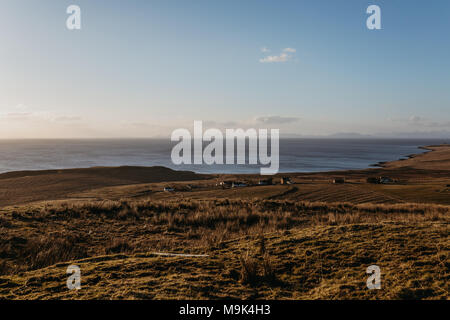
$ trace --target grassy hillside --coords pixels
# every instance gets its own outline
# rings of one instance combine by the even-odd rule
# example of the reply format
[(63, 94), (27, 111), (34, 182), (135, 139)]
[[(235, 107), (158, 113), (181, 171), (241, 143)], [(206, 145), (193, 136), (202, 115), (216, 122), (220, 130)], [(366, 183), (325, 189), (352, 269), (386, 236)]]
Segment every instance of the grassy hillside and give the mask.
[(58, 170), (34, 171), (27, 171), (13, 172), (0, 174), (0, 207), (46, 200), (65, 199), (69, 194), (80, 192), (85, 192), (89, 190), (111, 186), (133, 185), (135, 184), (166, 181), (184, 181), (204, 179), (209, 177), (205, 175), (200, 175), (187, 171), (176, 171), (163, 167), (96, 167), (94, 168)]
[[(220, 298), (303, 299), (448, 299), (450, 278), (449, 260), (450, 184), (450, 146), (431, 147), (433, 151), (402, 161), (384, 164), (382, 168), (339, 172), (279, 174), (274, 181), (285, 175), (290, 177), (294, 184), (257, 186), (260, 177), (255, 175), (198, 175), (191, 172), (179, 172), (164, 168), (100, 168), (8, 173), (0, 176), (0, 299), (216, 299)], [(72, 264), (81, 266), (82, 290), (68, 291), (66, 268)], [(367, 290), (366, 267), (377, 264), (381, 269), (382, 290)], [(246, 181), (248, 187), (222, 189), (217, 183), (224, 180)], [(371, 184), (366, 178), (386, 176), (396, 180), (391, 184)], [(332, 184), (333, 177), (345, 177), (345, 184)], [(165, 186), (173, 187), (175, 192), (163, 192)]]
[[(448, 254), (449, 206), (408, 204), (388, 205), (368, 205), (334, 204), (281, 201), (237, 201), (217, 200), (174, 202), (135, 201), (48, 204), (41, 207), (25, 207), (4, 214), (0, 222), (2, 230), (0, 253), (2, 258), (0, 282), (0, 297), (11, 299), (35, 298), (132, 299), (148, 298), (165, 299), (254, 298), (277, 299), (429, 298), (434, 299), (448, 298), (450, 278)], [(82, 272), (82, 289), (76, 293), (66, 289), (66, 267), (71, 264), (80, 265)], [(380, 265), (382, 272), (382, 290), (367, 290), (365, 269), (372, 264)], [(162, 252), (209, 255), (206, 257), (184, 257), (156, 256)]]

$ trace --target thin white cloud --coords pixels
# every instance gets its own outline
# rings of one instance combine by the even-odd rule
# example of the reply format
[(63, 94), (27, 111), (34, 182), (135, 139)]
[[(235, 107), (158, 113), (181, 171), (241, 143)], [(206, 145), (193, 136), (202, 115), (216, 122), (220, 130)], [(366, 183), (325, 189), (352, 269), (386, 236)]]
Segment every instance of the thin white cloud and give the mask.
[(236, 121), (219, 121), (211, 120), (202, 121), (205, 128), (207, 127), (212, 128), (233, 128), (239, 126), (239, 123)]
[(8, 113), (0, 114), (0, 120), (15, 121), (21, 121), (30, 119), (33, 115), (31, 113), (23, 112), (12, 112)]
[(404, 125), (417, 127), (440, 128), (450, 129), (450, 121), (434, 121), (430, 119), (420, 116), (416, 115), (412, 115), (408, 118), (394, 118), (388, 117), (388, 121), (396, 123), (404, 124)]
[(292, 48), (286, 48), (281, 51), (283, 52), (278, 55), (273, 55), (267, 56), (259, 60), (260, 63), (281, 63), (286, 62), (292, 59), (294, 54), (296, 53), (296, 49)]
[(81, 117), (75, 116), (58, 116), (54, 118), (54, 121), (63, 122), (68, 122), (81, 121), (82, 119)]
[(289, 54), (283, 53), (282, 54), (273, 56), (268, 56), (259, 60), (260, 63), (274, 63), (287, 62), (290, 58)]
[(25, 105), (20, 104), (13, 107), (7, 107), (7, 112), (0, 113), (0, 121), (14, 121), (21, 122), (30, 121), (65, 122), (69, 122), (78, 121), (82, 118), (74, 115), (61, 114), (48, 111), (31, 108)]
[(261, 50), (261, 52), (266, 53), (270, 52), (270, 49), (266, 47), (262, 47)]
[(297, 117), (272, 116), (260, 116), (262, 117), (257, 117), (256, 120), (259, 123), (267, 124), (269, 125), (273, 125), (277, 124), (277, 125), (293, 123), (297, 122), (301, 119)]

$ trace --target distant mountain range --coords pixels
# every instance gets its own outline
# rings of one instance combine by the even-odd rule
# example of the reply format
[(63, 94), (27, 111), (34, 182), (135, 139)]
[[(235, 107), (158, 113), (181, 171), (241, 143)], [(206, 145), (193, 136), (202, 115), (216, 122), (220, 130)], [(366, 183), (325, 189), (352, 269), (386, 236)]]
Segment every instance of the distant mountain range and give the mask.
[(342, 132), (326, 135), (312, 135), (290, 134), (281, 134), (281, 138), (317, 138), (352, 139), (364, 139), (389, 138), (412, 139), (450, 139), (450, 131), (434, 131), (430, 132), (389, 132), (370, 134), (363, 134), (352, 132)]

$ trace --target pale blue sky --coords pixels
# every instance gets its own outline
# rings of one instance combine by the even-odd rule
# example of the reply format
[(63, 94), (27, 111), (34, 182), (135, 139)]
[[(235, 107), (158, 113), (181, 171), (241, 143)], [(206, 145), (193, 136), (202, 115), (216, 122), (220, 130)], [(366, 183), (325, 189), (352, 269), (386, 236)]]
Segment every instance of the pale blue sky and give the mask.
[[(282, 133), (325, 135), (337, 132), (355, 132), (370, 134), (382, 132), (450, 131), (450, 1), (380, 1), (350, 0), (311, 1), (226, 0), (193, 1), (45, 0), (36, 1), (0, 0), (0, 134), (2, 138), (65, 137), (167, 137), (174, 128), (192, 126), (192, 120), (203, 120), (212, 126), (223, 127), (239, 126), (280, 128)], [(81, 6), (82, 31), (66, 30), (66, 9), (71, 3)], [(380, 5), (382, 13), (382, 30), (369, 31), (366, 27), (366, 8), (372, 4)], [(275, 56), (280, 62), (262, 63), (267, 56)]]

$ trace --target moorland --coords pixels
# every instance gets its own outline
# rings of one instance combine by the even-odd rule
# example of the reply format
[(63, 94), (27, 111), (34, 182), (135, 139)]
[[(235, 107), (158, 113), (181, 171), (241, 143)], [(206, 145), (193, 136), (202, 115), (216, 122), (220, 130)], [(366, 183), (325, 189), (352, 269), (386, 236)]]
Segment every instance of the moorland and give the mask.
[[(366, 299), (449, 299), (450, 145), (428, 146), (427, 152), (367, 169), (316, 173), (286, 173), (275, 175), (270, 183), (262, 182), (260, 175), (204, 175), (158, 167), (127, 167), (13, 172), (0, 174), (0, 299), (7, 299)], [(379, 265), (382, 275), (382, 289), (368, 290), (366, 268), (371, 265)], [(69, 290), (66, 285), (68, 265), (79, 265), (82, 277), (80, 290)]]

